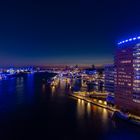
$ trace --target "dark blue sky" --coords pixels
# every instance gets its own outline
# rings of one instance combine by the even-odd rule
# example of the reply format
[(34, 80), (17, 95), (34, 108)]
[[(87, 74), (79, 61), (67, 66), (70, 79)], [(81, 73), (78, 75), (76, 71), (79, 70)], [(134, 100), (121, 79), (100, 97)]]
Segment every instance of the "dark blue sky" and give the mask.
[(115, 50), (115, 46), (117, 42), (123, 39), (140, 34), (140, 10), (139, 6), (140, 4), (139, 0), (94, 0), (37, 0), (1, 0), (0, 5), (0, 65), (9, 65), (42, 64), (51, 64), (49, 63), (58, 64), (93, 64), (100, 64), (111, 63), (113, 59), (113, 54)]

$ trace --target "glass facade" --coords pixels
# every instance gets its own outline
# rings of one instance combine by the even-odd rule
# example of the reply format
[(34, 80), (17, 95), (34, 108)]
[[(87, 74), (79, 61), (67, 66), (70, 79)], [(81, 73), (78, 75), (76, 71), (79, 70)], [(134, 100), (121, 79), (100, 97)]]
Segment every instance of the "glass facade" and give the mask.
[(115, 71), (116, 71), (114, 76), (115, 90), (115, 101), (117, 108), (123, 109), (133, 113), (136, 114), (140, 115), (140, 40), (132, 40), (131, 43), (129, 42), (119, 44), (119, 45), (117, 48), (115, 55), (115, 59), (114, 63), (115, 67)]
[(114, 65), (106, 65), (105, 68), (105, 91), (110, 94), (114, 95)]
[(133, 101), (139, 103), (140, 103), (140, 43), (136, 44), (133, 48), (133, 66), (134, 70), (133, 85)]

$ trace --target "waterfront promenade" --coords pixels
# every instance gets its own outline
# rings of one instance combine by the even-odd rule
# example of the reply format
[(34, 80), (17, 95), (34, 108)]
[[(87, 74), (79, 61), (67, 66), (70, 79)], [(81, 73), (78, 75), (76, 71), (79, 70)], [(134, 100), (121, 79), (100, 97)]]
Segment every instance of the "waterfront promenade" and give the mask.
[[(114, 107), (107, 105), (106, 101), (104, 101), (92, 98), (79, 95), (78, 94), (70, 93), (69, 95), (73, 97), (78, 99), (80, 101), (78, 102), (86, 101), (88, 103), (92, 103), (90, 104), (96, 105), (100, 107), (104, 108), (111, 111), (113, 113), (116, 111), (120, 112), (120, 110), (116, 109), (114, 105)], [(140, 116), (137, 116), (133, 114), (129, 114), (130, 118), (130, 122), (132, 123), (140, 126)]]
[[(67, 89), (68, 87), (69, 89), (67, 90), (69, 94), (68, 95), (73, 97), (77, 99), (79, 102), (86, 101), (88, 103), (92, 103), (90, 104), (96, 105), (100, 107), (104, 108), (112, 112), (113, 114), (116, 111), (120, 112), (120, 110), (116, 109), (115, 105), (113, 106), (108, 104), (106, 100), (107, 95), (106, 93), (96, 92), (92, 92), (92, 94), (88, 92), (76, 91), (78, 92), (72, 91), (71, 92), (71, 88), (73, 84), (74, 83), (71, 83), (69, 78), (63, 77), (60, 78), (59, 76), (55, 76), (53, 83), (54, 82), (55, 82), (55, 86), (57, 86), (59, 82), (62, 84), (66, 84)], [(131, 119), (130, 119), (132, 123), (137, 124), (140, 126), (140, 117), (133, 114), (128, 113), (130, 114), (129, 115)], [(89, 95), (95, 95), (91, 97)], [(67, 86), (68, 85), (70, 84), (70, 86)]]

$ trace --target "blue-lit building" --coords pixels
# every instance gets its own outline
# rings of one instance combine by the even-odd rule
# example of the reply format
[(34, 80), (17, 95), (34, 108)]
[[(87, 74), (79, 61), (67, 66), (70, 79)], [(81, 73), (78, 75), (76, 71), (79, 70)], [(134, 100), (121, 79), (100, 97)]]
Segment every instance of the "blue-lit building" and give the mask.
[(116, 71), (115, 78), (115, 102), (117, 107), (125, 111), (131, 112), (131, 113), (135, 114), (140, 115), (140, 36), (138, 37), (136, 37), (128, 39), (124, 41), (119, 42), (118, 45), (115, 56), (115, 67)]
[(114, 65), (112, 64), (108, 65), (107, 64), (104, 68), (105, 78), (105, 89), (109, 94), (113, 94), (114, 96)]
[(104, 69), (105, 77), (105, 91), (108, 93), (107, 102), (113, 104), (115, 103), (114, 98), (114, 77), (115, 69), (113, 64), (108, 64), (110, 65), (105, 65)]

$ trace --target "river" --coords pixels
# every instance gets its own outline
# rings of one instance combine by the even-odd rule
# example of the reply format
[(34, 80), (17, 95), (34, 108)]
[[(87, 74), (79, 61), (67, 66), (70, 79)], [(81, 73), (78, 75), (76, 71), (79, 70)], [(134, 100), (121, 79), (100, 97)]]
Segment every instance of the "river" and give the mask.
[(99, 140), (140, 140), (140, 127), (121, 121), (114, 122), (110, 118), (111, 112), (105, 109), (91, 104), (81, 100), (78, 100), (72, 97), (68, 96), (68, 92), (65, 86), (65, 81), (62, 80), (57, 87), (52, 87), (48, 86), (42, 81), (43, 79), (47, 80), (53, 74), (45, 73), (38, 73), (34, 74), (30, 74), (12, 79), (0, 81), (0, 136), (1, 140), (7, 139), (10, 140), (30, 140), (34, 139), (43, 140), (61, 139), (72, 140), (84, 140), (88, 139)]

